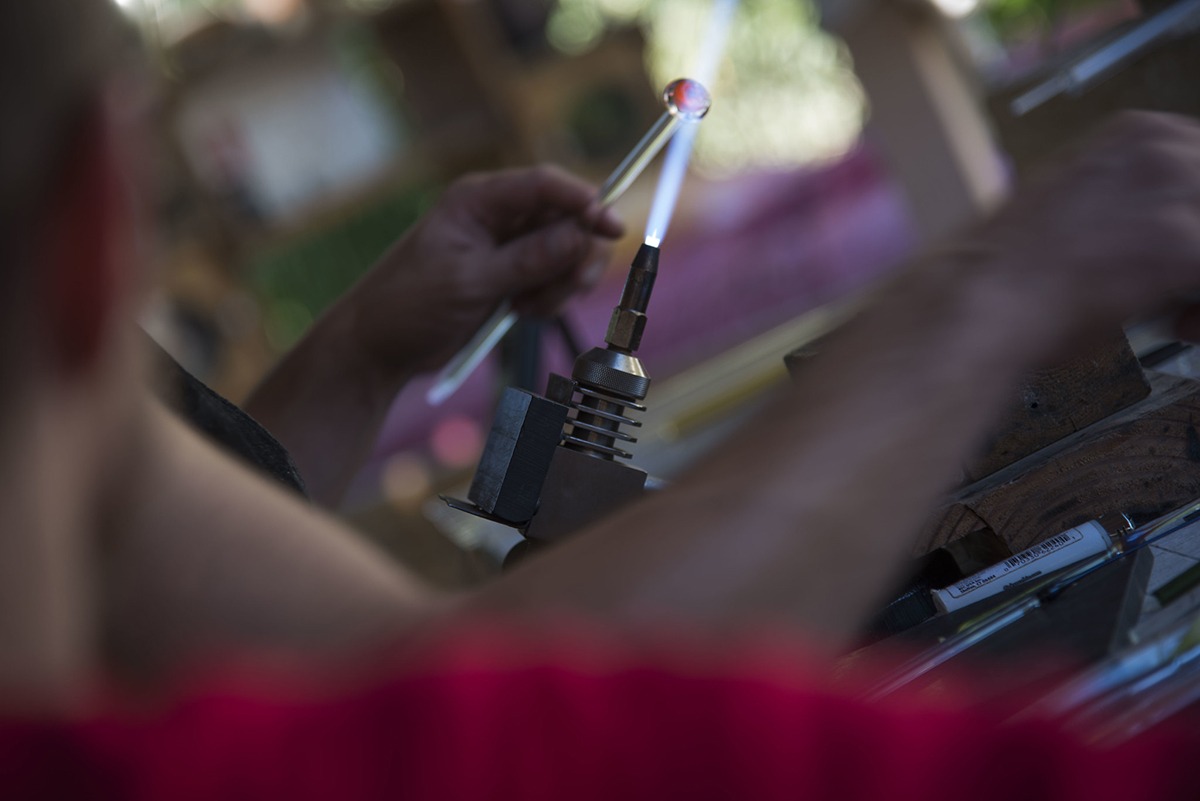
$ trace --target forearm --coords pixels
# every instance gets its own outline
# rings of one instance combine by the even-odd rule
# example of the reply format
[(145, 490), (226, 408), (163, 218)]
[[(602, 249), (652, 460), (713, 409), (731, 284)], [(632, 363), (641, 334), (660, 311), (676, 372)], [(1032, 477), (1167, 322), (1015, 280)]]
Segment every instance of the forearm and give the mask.
[(667, 490), (623, 511), (508, 577), (486, 602), (527, 604), (535, 594), (590, 612), (636, 619), (663, 618), (704, 626), (786, 621), (838, 644), (860, 626), (892, 579), (937, 497), (949, 487), (1021, 372), (1044, 356), (1051, 321), (1016, 307), (990, 273), (977, 274), (966, 260), (945, 256), (895, 280), (861, 316), (834, 337), (789, 390), (731, 443)]
[(353, 477), (371, 452), (390, 405), (408, 380), (408, 374), (398, 371), (380, 371), (355, 342), (352, 304), (339, 304), (321, 318), (298, 344), (279, 361), (243, 405), (245, 410), (283, 443), (295, 461), (311, 496), (326, 507), (336, 507)]
[(354, 534), (215, 450), (163, 409), (154, 408), (151, 416), (146, 460), (130, 478), (141, 495), (109, 542), (99, 571), (108, 661), (120, 672), (134, 676), (155, 676), (215, 655), (239, 651), (334, 655), (392, 640), (436, 610), (441, 597)]

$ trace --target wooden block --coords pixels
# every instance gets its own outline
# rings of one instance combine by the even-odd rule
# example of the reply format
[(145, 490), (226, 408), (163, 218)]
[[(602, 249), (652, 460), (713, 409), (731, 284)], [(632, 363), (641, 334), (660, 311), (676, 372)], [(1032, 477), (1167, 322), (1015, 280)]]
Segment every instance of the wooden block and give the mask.
[(991, 436), (983, 454), (966, 466), (965, 473), (969, 481), (976, 481), (1137, 402), (1149, 394), (1150, 389), (1139, 364), (1122, 332), (1118, 331), (1101, 345), (1086, 355), (1060, 367), (1036, 373), (1026, 380)]
[(1140, 402), (954, 493), (934, 516), (914, 552), (920, 556), (981, 528), (990, 528), (1016, 552), (1064, 530), (1101, 515), (1126, 513), (1143, 522), (1200, 496), (1200, 382), (1159, 374), (1151, 374), (1151, 394)]

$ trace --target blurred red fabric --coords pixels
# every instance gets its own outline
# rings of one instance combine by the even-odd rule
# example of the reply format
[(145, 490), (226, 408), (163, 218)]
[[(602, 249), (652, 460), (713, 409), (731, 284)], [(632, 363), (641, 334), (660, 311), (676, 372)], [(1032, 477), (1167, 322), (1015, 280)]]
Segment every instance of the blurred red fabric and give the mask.
[(1196, 729), (1152, 732), (1110, 751), (1091, 747), (1047, 720), (1005, 721), (1009, 709), (964, 701), (961, 696), (903, 697), (872, 705), (857, 700), (796, 649), (762, 641), (650, 645), (567, 629), (551, 631), (496, 626), (468, 629), (411, 646), (360, 672), (316, 681), (299, 673), (268, 670), (213, 673), (154, 708), (111, 700), (71, 721), (6, 718), (0, 725), (0, 786), (6, 799), (289, 799), (646, 799), (773, 798), (901, 801), (960, 796), (976, 800), (1196, 799), (1193, 765), (1200, 739)]

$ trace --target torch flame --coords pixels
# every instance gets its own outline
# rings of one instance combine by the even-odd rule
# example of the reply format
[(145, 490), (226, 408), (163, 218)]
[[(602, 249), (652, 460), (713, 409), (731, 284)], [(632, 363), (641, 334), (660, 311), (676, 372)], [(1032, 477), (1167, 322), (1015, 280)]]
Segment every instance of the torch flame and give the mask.
[[(687, 169), (699, 120), (707, 113), (712, 101), (703, 87), (711, 84), (721, 57), (738, 0), (716, 0), (710, 18), (694, 80), (681, 79), (667, 86), (666, 98), (669, 108), (673, 102), (679, 109), (683, 123), (668, 147), (645, 232), (645, 243), (657, 246), (666, 235)], [(695, 87), (704, 93), (701, 97)]]

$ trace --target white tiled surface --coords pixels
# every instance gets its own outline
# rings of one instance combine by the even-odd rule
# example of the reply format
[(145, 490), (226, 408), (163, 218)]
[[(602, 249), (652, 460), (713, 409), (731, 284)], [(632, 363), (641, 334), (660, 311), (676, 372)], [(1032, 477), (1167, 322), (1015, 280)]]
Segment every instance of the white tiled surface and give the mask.
[(1154, 555), (1154, 562), (1148, 585), (1148, 589), (1134, 639), (1142, 639), (1154, 632), (1160, 631), (1185, 617), (1193, 615), (1200, 607), (1200, 587), (1172, 601), (1164, 610), (1152, 594), (1173, 578), (1200, 562), (1200, 523), (1194, 523), (1188, 527), (1166, 537), (1150, 547)]
[(1174, 535), (1170, 536), (1153, 546), (1163, 551), (1181, 556), (1194, 562), (1200, 560), (1200, 526), (1195, 524)]
[[(1200, 588), (1172, 601), (1166, 609), (1162, 609), (1152, 594), (1173, 578), (1200, 561), (1200, 521), (1164, 538), (1151, 546), (1155, 559), (1140, 620), (1139, 631), (1144, 628), (1157, 630), (1200, 609)], [(1200, 380), (1200, 348), (1191, 346), (1165, 361), (1153, 366), (1152, 371)], [(1140, 358), (1172, 340), (1164, 334), (1161, 326), (1149, 325), (1126, 331), (1131, 345)]]

